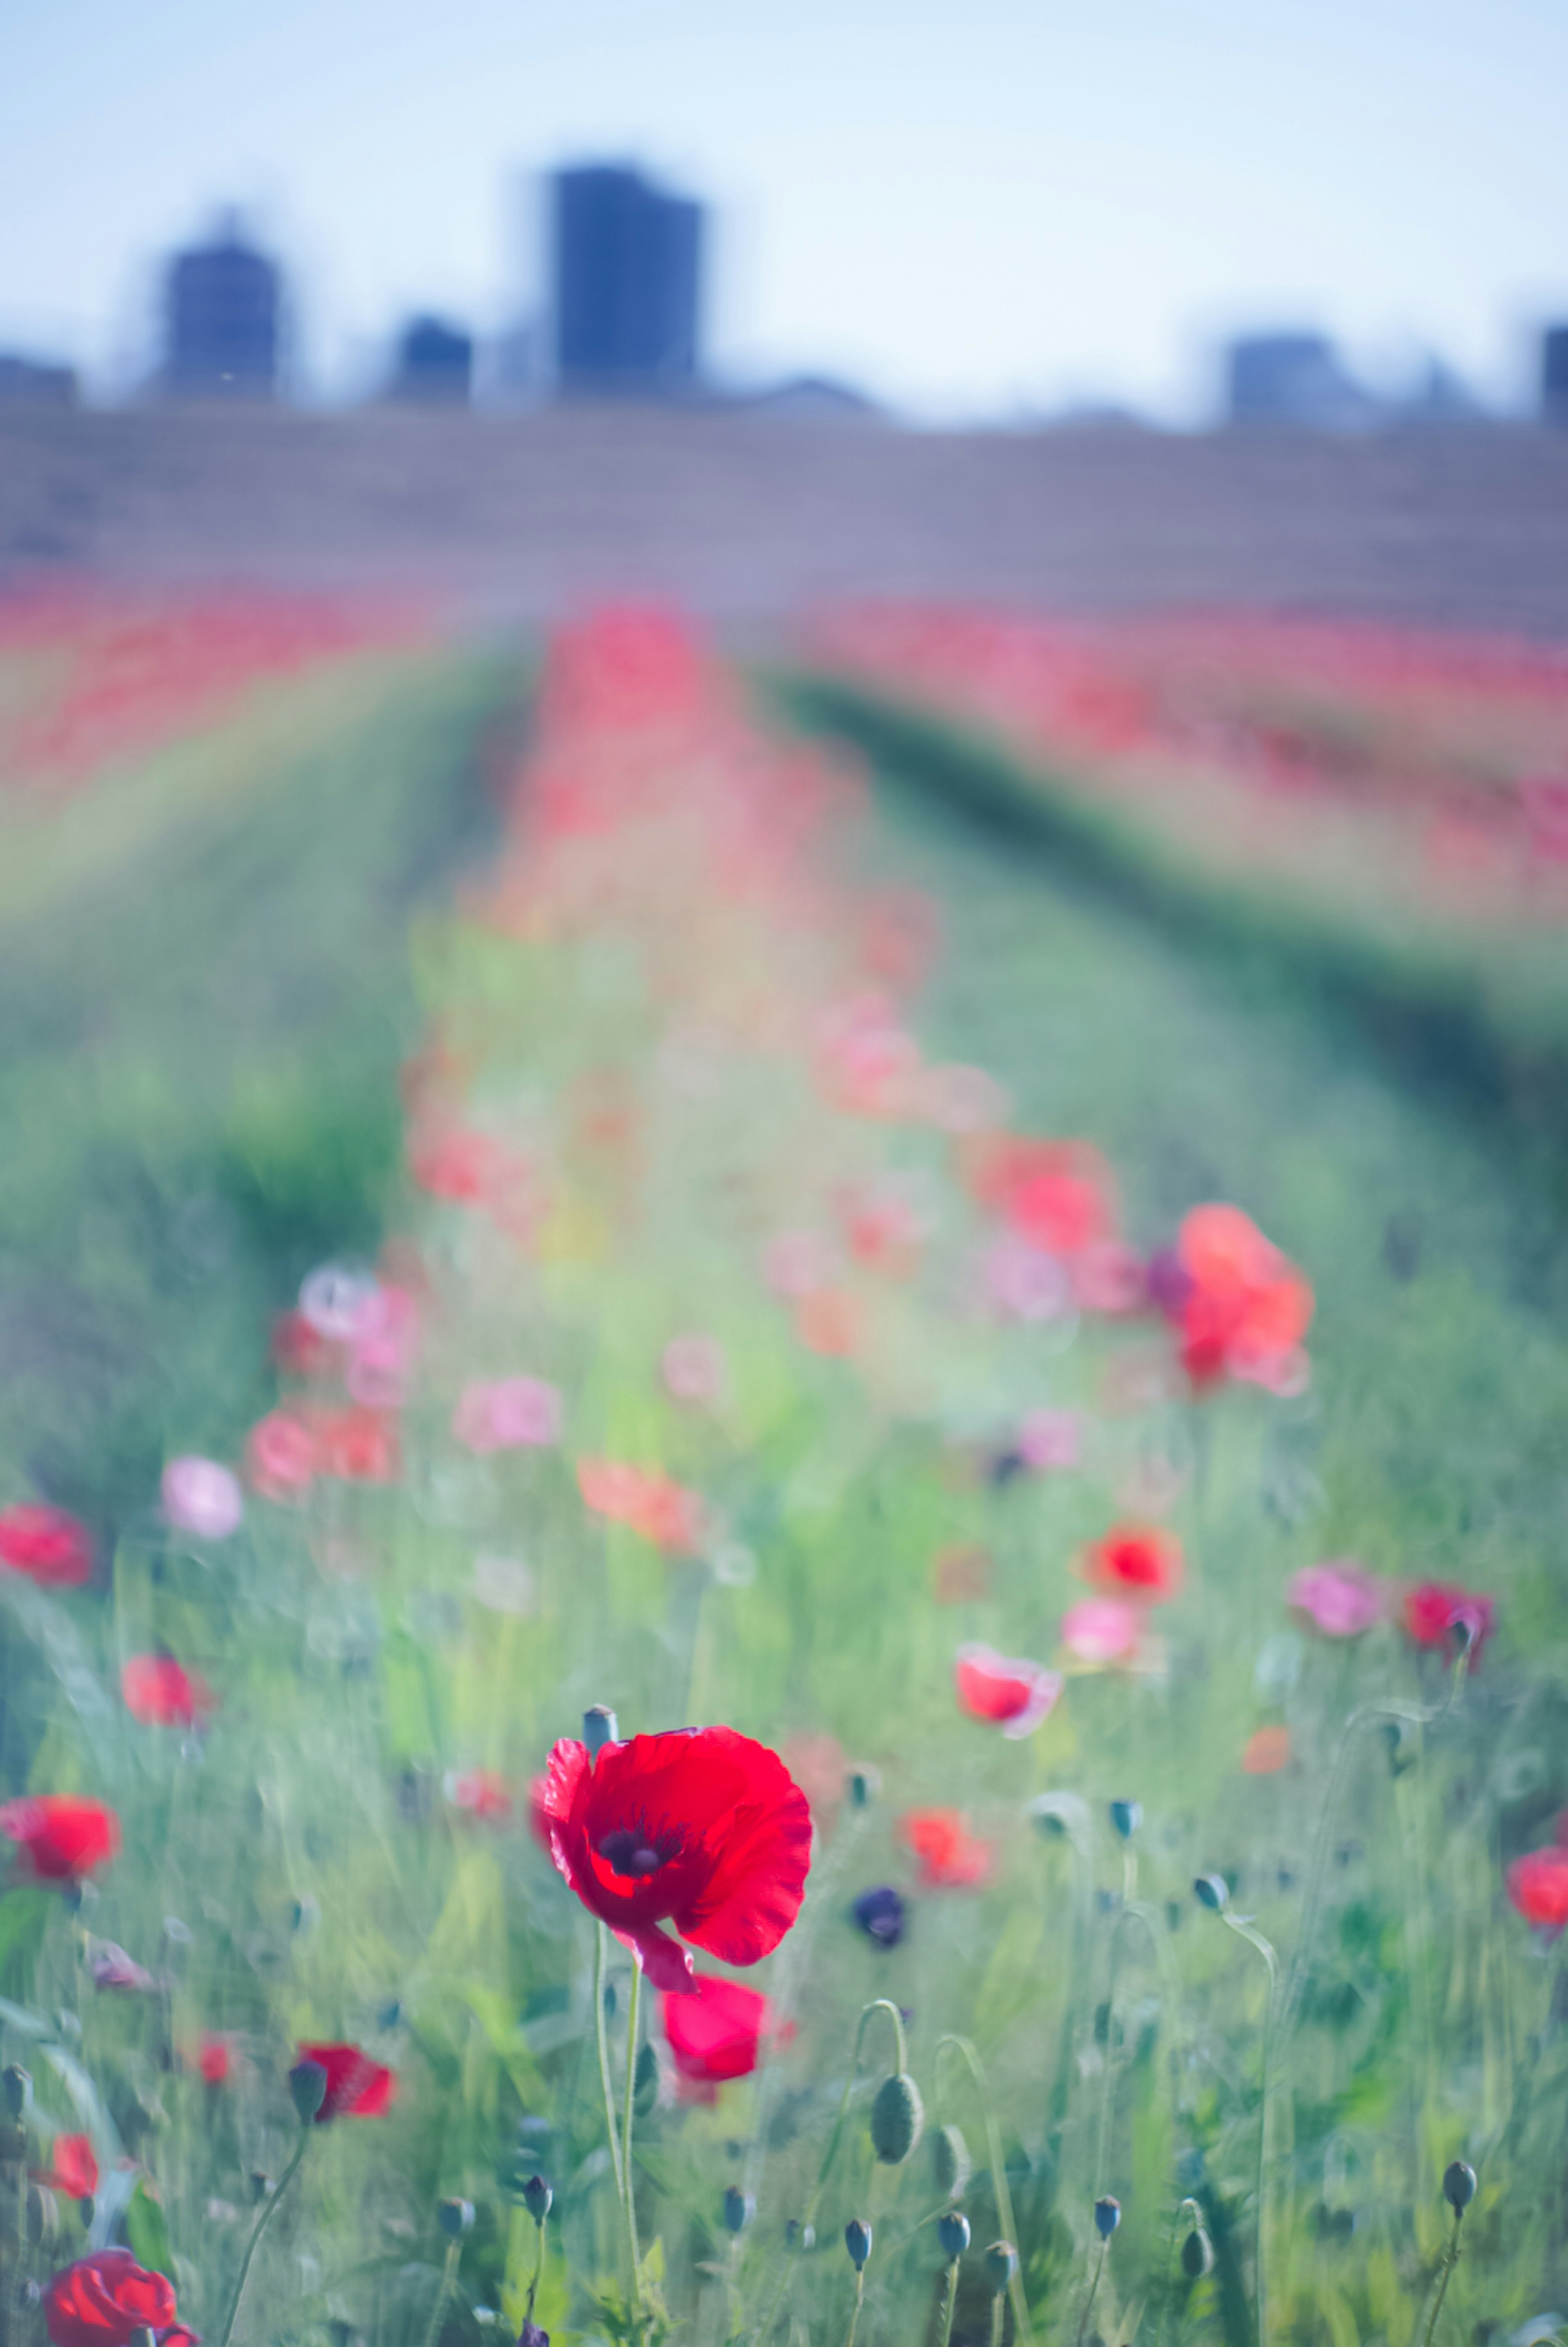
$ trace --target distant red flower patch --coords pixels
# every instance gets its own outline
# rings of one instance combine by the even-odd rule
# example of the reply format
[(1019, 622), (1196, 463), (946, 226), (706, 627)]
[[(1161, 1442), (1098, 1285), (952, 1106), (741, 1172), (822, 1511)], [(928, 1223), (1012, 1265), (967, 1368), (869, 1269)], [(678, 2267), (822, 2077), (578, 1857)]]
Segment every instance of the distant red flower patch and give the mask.
[(1471, 1635), (1470, 1665), (1475, 1666), (1495, 1626), (1495, 1601), (1490, 1596), (1467, 1592), (1458, 1584), (1433, 1582), (1419, 1584), (1406, 1592), (1403, 1607), (1404, 1628), (1414, 1644), (1422, 1648), (1447, 1647), (1457, 1626), (1462, 1626)]
[(318, 2064), (327, 2074), (327, 2089), (314, 2123), (322, 2124), (338, 2117), (372, 2117), (386, 2114), (396, 2092), (396, 2075), (389, 2068), (376, 2063), (360, 2048), (351, 2044), (311, 2042), (299, 2045), (296, 2061)]
[(73, 1795), (26, 1796), (0, 1805), (0, 1831), (19, 1845), (26, 1869), (37, 1881), (76, 1881), (118, 1855), (121, 1845), (119, 1821), (114, 1810), (98, 1802)]
[(162, 2332), (174, 2323), (178, 2310), (174, 2288), (163, 2275), (142, 2269), (128, 2249), (112, 2248), (91, 2253), (54, 2275), (45, 2288), (42, 2301), (46, 2328), (54, 2347), (127, 2347), (135, 2333), (144, 2328)]
[(1535, 1850), (1515, 1860), (1508, 1869), (1506, 1880), (1508, 1896), (1516, 1910), (1533, 1928), (1554, 1934), (1568, 1927), (1568, 1850), (1559, 1845)]
[(958, 1648), (953, 1670), (959, 1703), (972, 1717), (999, 1726), (1004, 1737), (1015, 1739), (1031, 1735), (1049, 1713), (1064, 1688), (1061, 1676), (1030, 1660), (1004, 1657), (987, 1645), (971, 1643)]
[(357, 1406), (318, 1415), (313, 1426), (319, 1471), (323, 1476), (343, 1481), (384, 1483), (397, 1480), (402, 1467), (396, 1424), (384, 1413)]
[(511, 1789), (506, 1778), (498, 1772), (485, 1768), (450, 1773), (443, 1783), (447, 1799), (453, 1808), (481, 1822), (504, 1822), (511, 1817), (513, 1803)]
[(777, 1753), (730, 1728), (718, 1727), (642, 1736), (605, 1746), (594, 1758), (583, 1743), (565, 1739), (554, 1747), (536, 1800), (557, 1870), (585, 1904), (633, 1952), (657, 1987), (678, 1994), (693, 1994), (690, 1956), (657, 1927), (667, 1921), (683, 1938), (728, 1964), (749, 1965), (771, 1952), (797, 1919), (809, 1863), (812, 1828), (809, 1805)]
[(763, 2045), (772, 2032), (772, 2006), (764, 1994), (714, 1974), (696, 1973), (694, 1994), (664, 1994), (661, 2008), (663, 2024), (678, 2079), (689, 2099), (713, 2100), (718, 2085), (753, 2073)]
[(292, 1411), (277, 1410), (263, 1418), (252, 1428), (247, 1440), (245, 1458), (246, 1475), (253, 1489), (262, 1496), (280, 1503), (298, 1501), (308, 1494), (321, 1462), (312, 1428)]
[(129, 1658), (122, 1667), (121, 1683), (123, 1697), (133, 1717), (143, 1725), (193, 1727), (206, 1720), (216, 1707), (217, 1699), (204, 1679), (167, 1655), (147, 1655)]
[(1291, 1745), (1288, 1728), (1281, 1724), (1259, 1727), (1249, 1737), (1242, 1753), (1241, 1767), (1244, 1773), (1257, 1775), (1278, 1773), (1288, 1766), (1291, 1757)]
[(221, 2034), (209, 2033), (201, 2037), (196, 2054), (196, 2065), (204, 2082), (213, 2087), (223, 2086), (229, 2081), (233, 2066), (233, 2050), (228, 2038)]
[(1240, 1209), (1223, 1203), (1194, 1208), (1180, 1226), (1176, 1262), (1156, 1290), (1182, 1334), (1182, 1362), (1195, 1388), (1211, 1385), (1227, 1376), (1285, 1390), (1294, 1390), (1305, 1379), (1305, 1358), (1299, 1349), (1314, 1312), (1313, 1292), (1303, 1276)]
[(978, 1889), (991, 1877), (995, 1856), (991, 1844), (971, 1834), (966, 1818), (957, 1809), (934, 1808), (907, 1811), (899, 1821), (898, 1834), (916, 1860), (924, 1889)]
[(20, 1502), (0, 1512), (0, 1562), (46, 1587), (80, 1586), (91, 1578), (93, 1564), (91, 1541), (85, 1526), (66, 1512), (43, 1503)]
[(68, 2198), (79, 2200), (97, 2193), (100, 2171), (91, 2138), (87, 2134), (59, 2134), (55, 2137), (46, 2168), (32, 2172), (36, 2182)]
[(1180, 1542), (1174, 1535), (1158, 1527), (1126, 1522), (1115, 1527), (1085, 1552), (1086, 1578), (1108, 1595), (1142, 1604), (1164, 1604), (1176, 1596), (1183, 1585), (1184, 1563)]
[(979, 1201), (999, 1215), (1025, 1245), (1060, 1258), (1072, 1259), (1091, 1246), (1115, 1237), (1115, 1212), (1109, 1172), (1098, 1152), (1087, 1143), (1000, 1135), (971, 1153), (972, 1183)]
[(577, 1481), (585, 1504), (594, 1512), (624, 1524), (670, 1554), (691, 1553), (701, 1542), (706, 1514), (700, 1496), (680, 1486), (658, 1471), (646, 1471), (620, 1462), (585, 1458), (577, 1463)]

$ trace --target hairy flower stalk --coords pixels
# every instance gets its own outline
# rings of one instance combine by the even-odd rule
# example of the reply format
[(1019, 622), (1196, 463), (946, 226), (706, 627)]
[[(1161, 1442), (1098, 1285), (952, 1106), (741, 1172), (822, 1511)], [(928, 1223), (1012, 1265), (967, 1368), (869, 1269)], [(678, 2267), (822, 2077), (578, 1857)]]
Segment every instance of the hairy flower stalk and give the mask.
[[(940, 2080), (942, 2055), (950, 2046), (964, 2063), (970, 2074), (985, 2128), (988, 2157), (998, 2212), (1007, 2240), (1015, 2240), (1017, 2236), (1000, 2133), (992, 2106), (985, 2073), (971, 2039), (951, 2032), (939, 2038), (933, 2057), (933, 2084)], [(1033, 2335), (1016, 2259), (1006, 2284), (1013, 2307), (1016, 2336), (1023, 2347), (1033, 2347)]]
[(293, 2152), (275, 2188), (265, 2198), (245, 2250), (217, 2347), (229, 2347), (241, 2304), (253, 2259), (263, 2235), (303, 2158), (328, 2088), (328, 2075), (321, 2065), (306, 2061), (290, 2073), (290, 2086), (300, 2122), (299, 2137)]

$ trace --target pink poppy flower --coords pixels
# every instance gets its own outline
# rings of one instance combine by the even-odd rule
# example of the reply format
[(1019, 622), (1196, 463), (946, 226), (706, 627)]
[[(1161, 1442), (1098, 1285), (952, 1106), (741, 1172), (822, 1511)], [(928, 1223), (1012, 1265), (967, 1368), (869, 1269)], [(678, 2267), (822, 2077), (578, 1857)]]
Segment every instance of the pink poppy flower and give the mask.
[(1139, 1311), (1148, 1300), (1144, 1262), (1135, 1250), (1121, 1241), (1107, 1238), (1091, 1242), (1072, 1259), (1071, 1285), (1074, 1299), (1082, 1310), (1111, 1316), (1123, 1316)]
[(1062, 1617), (1060, 1632), (1064, 1647), (1077, 1660), (1095, 1665), (1130, 1659), (1136, 1652), (1145, 1627), (1142, 1608), (1121, 1598), (1090, 1597), (1074, 1604)]
[(992, 1307), (1003, 1317), (1033, 1324), (1055, 1318), (1067, 1309), (1072, 1296), (1067, 1275), (1059, 1260), (1015, 1236), (1005, 1234), (988, 1248), (983, 1269), (983, 1290)]
[(405, 1399), (418, 1349), (419, 1322), (416, 1300), (406, 1289), (384, 1283), (374, 1287), (351, 1339), (346, 1384), (351, 1399), (372, 1409), (397, 1409)]
[(996, 1724), (1009, 1740), (1029, 1737), (1050, 1713), (1064, 1687), (1061, 1675), (1027, 1659), (1004, 1657), (984, 1644), (966, 1644), (956, 1651), (954, 1675), (959, 1704), (975, 1718)]
[(359, 1335), (375, 1304), (376, 1283), (369, 1276), (330, 1263), (311, 1272), (300, 1286), (298, 1308), (302, 1318), (318, 1336), (330, 1343), (352, 1343)]
[(163, 1512), (171, 1524), (201, 1539), (226, 1539), (239, 1528), (243, 1517), (243, 1496), (238, 1479), (229, 1469), (211, 1460), (188, 1454), (169, 1460), (162, 1472), (160, 1493)]
[(150, 1654), (127, 1658), (121, 1671), (122, 1693), (128, 1709), (140, 1724), (189, 1727), (204, 1723), (216, 1707), (217, 1697), (198, 1673), (188, 1672), (169, 1655)]
[(1358, 1563), (1349, 1560), (1332, 1560), (1298, 1571), (1289, 1583), (1287, 1601), (1292, 1610), (1305, 1616), (1322, 1635), (1341, 1639), (1359, 1635), (1386, 1615), (1390, 1591)]
[(661, 1360), (661, 1375), (667, 1390), (675, 1400), (691, 1407), (713, 1406), (721, 1397), (726, 1382), (726, 1360), (722, 1347), (710, 1336), (694, 1332), (677, 1336), (666, 1347)]
[(1059, 1471), (1074, 1468), (1079, 1462), (1082, 1424), (1078, 1412), (1043, 1407), (1027, 1414), (1020, 1424), (1016, 1439), (1016, 1451), (1029, 1468), (1039, 1472)]
[(270, 1412), (251, 1429), (246, 1446), (246, 1471), (251, 1487), (264, 1497), (282, 1503), (301, 1499), (308, 1493), (318, 1468), (318, 1447), (311, 1427), (287, 1410)]
[(457, 1441), (482, 1456), (503, 1449), (547, 1447), (558, 1441), (562, 1431), (562, 1403), (557, 1389), (545, 1381), (524, 1375), (496, 1381), (471, 1381), (463, 1389), (453, 1414), (453, 1431)]

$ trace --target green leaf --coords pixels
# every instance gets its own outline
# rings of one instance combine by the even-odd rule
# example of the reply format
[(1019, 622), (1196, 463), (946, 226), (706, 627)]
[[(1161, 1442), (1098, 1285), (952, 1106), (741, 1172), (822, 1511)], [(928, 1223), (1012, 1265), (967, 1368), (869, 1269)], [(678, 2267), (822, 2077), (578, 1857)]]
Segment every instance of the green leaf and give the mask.
[(174, 2266), (162, 2205), (145, 2177), (138, 2179), (126, 2214), (127, 2242), (138, 2263), (148, 2269), (175, 2279)]

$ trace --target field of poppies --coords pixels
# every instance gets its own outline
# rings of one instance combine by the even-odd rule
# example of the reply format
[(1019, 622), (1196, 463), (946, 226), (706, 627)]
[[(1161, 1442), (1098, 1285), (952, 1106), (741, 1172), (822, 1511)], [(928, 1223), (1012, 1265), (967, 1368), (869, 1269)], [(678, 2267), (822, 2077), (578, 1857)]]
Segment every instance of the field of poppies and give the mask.
[(0, 909), (7, 971), (0, 1434), (1, 1827), (13, 1854), (0, 1908), (0, 2346), (469, 2347), (490, 2339), (822, 2347), (1542, 2343), (1568, 2307), (1568, 1698), (1563, 1547), (1568, 1255), (1553, 1151), (1393, 1072), (1371, 1037), (1272, 964), (1258, 981), (899, 771), (783, 726), (709, 647), (658, 612), (604, 612), (532, 651), (455, 647), (402, 618), (269, 610), (265, 621), (92, 624), (133, 641), (123, 727), (80, 726), (85, 620), (18, 623), (0, 645), (9, 753), (0, 820), (32, 876)]

